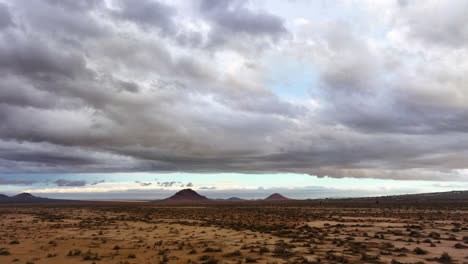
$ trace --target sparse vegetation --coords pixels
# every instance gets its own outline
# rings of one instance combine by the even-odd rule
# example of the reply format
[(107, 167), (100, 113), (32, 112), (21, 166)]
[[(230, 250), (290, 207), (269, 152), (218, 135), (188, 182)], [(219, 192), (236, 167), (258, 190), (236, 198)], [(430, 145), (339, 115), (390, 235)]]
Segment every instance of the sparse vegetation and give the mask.
[[(29, 259), (38, 263), (66, 258), (66, 263), (89, 263), (134, 264), (139, 262), (165, 264), (184, 263), (190, 264), (259, 263), (363, 263), (382, 264), (389, 260), (393, 264), (408, 264), (407, 258), (417, 259), (410, 264), (428, 261), (443, 263), (464, 263), (463, 255), (468, 243), (466, 220), (468, 216), (463, 210), (453, 211), (429, 210), (370, 208), (342, 207), (326, 207), (322, 206), (313, 210), (299, 206), (243, 207), (201, 207), (187, 208), (174, 206), (166, 208), (112, 206), (92, 209), (80, 208), (75, 210), (66, 208), (36, 208), (32, 211), (26, 208), (5, 209), (0, 207), (0, 263), (13, 261), (24, 264)], [(432, 247), (442, 248), (448, 252), (435, 258), (427, 249)], [(16, 256), (23, 256), (33, 251), (31, 258), (21, 260)], [(25, 245), (32, 245), (32, 251), (25, 250)], [(21, 241), (20, 247), (14, 241)], [(18, 212), (22, 213), (19, 221)]]

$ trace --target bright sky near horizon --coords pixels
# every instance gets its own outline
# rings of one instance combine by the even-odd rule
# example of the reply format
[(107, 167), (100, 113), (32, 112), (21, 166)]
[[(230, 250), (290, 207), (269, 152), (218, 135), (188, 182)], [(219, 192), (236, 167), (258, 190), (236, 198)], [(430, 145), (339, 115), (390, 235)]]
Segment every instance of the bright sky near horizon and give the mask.
[(29, 192), (41, 196), (56, 198), (83, 199), (158, 199), (165, 198), (177, 191), (184, 188), (191, 188), (211, 198), (223, 198), (238, 197), (250, 199), (257, 199), (264, 198), (270, 194), (278, 192), (289, 197), (298, 199), (376, 196), (414, 193), (437, 192), (468, 189), (468, 182), (405, 181), (397, 180), (369, 179), (318, 177), (300, 174), (244, 174), (234, 173), (212, 174), (178, 173), (161, 174), (151, 173), (119, 173), (107, 174), (97, 173), (95, 174), (76, 174), (68, 175), (58, 174), (30, 175), (13, 175), (18, 183), (24, 183), (2, 188), (4, 192), (11, 195), (23, 192)]
[(187, 185), (215, 197), (238, 196), (255, 199), (276, 190), (295, 198), (338, 197), (441, 191), (468, 189), (468, 1), (352, 0), (347, 1), (221, 0), (60, 0), (0, 0), (0, 194), (28, 191), (46, 196), (66, 198), (104, 198), (146, 199), (159, 198)]

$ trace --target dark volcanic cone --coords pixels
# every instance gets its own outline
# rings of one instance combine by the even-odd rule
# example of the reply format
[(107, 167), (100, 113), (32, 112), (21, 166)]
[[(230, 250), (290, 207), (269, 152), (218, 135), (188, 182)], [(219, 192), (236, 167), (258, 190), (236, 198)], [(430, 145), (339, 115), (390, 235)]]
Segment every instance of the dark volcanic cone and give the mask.
[(163, 201), (167, 201), (186, 202), (193, 202), (208, 201), (210, 200), (206, 197), (199, 194), (193, 190), (191, 189), (185, 189), (178, 192), (174, 195), (168, 198), (163, 200)]
[(276, 193), (269, 196), (270, 197), (265, 198), (265, 201), (282, 201), (291, 200), (291, 199), (284, 196), (278, 193)]
[(38, 199), (42, 199), (39, 197), (33, 196), (32, 194), (28, 193), (22, 193), (11, 197), (12, 200), (17, 201), (26, 201)]

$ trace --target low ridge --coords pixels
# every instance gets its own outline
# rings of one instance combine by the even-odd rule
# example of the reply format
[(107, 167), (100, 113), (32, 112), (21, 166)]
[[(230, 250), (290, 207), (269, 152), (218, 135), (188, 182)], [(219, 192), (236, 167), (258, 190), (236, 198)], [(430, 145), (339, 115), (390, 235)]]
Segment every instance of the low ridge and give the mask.
[(244, 201), (246, 200), (238, 197), (232, 197), (225, 200), (228, 201)]
[(35, 196), (29, 193), (22, 193), (10, 197), (5, 195), (0, 194), (0, 204), (10, 204), (31, 203), (53, 203), (72, 202), (79, 202), (77, 201), (69, 200), (53, 199)]

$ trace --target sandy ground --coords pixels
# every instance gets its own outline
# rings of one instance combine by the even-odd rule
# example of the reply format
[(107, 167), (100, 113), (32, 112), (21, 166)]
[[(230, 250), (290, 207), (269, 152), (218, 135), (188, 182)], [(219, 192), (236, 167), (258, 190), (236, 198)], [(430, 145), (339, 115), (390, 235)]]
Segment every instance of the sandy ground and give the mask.
[(0, 263), (49, 264), (76, 263), (148, 264), (159, 263), (387, 263), (468, 263), (468, 211), (457, 211), (424, 210), (415, 213), (411, 210), (392, 212), (387, 209), (346, 208), (284, 208), (280, 206), (268, 208), (168, 207), (162, 208), (127, 206), (89, 208), (85, 206), (75, 207), (10, 207), (0, 208)]

